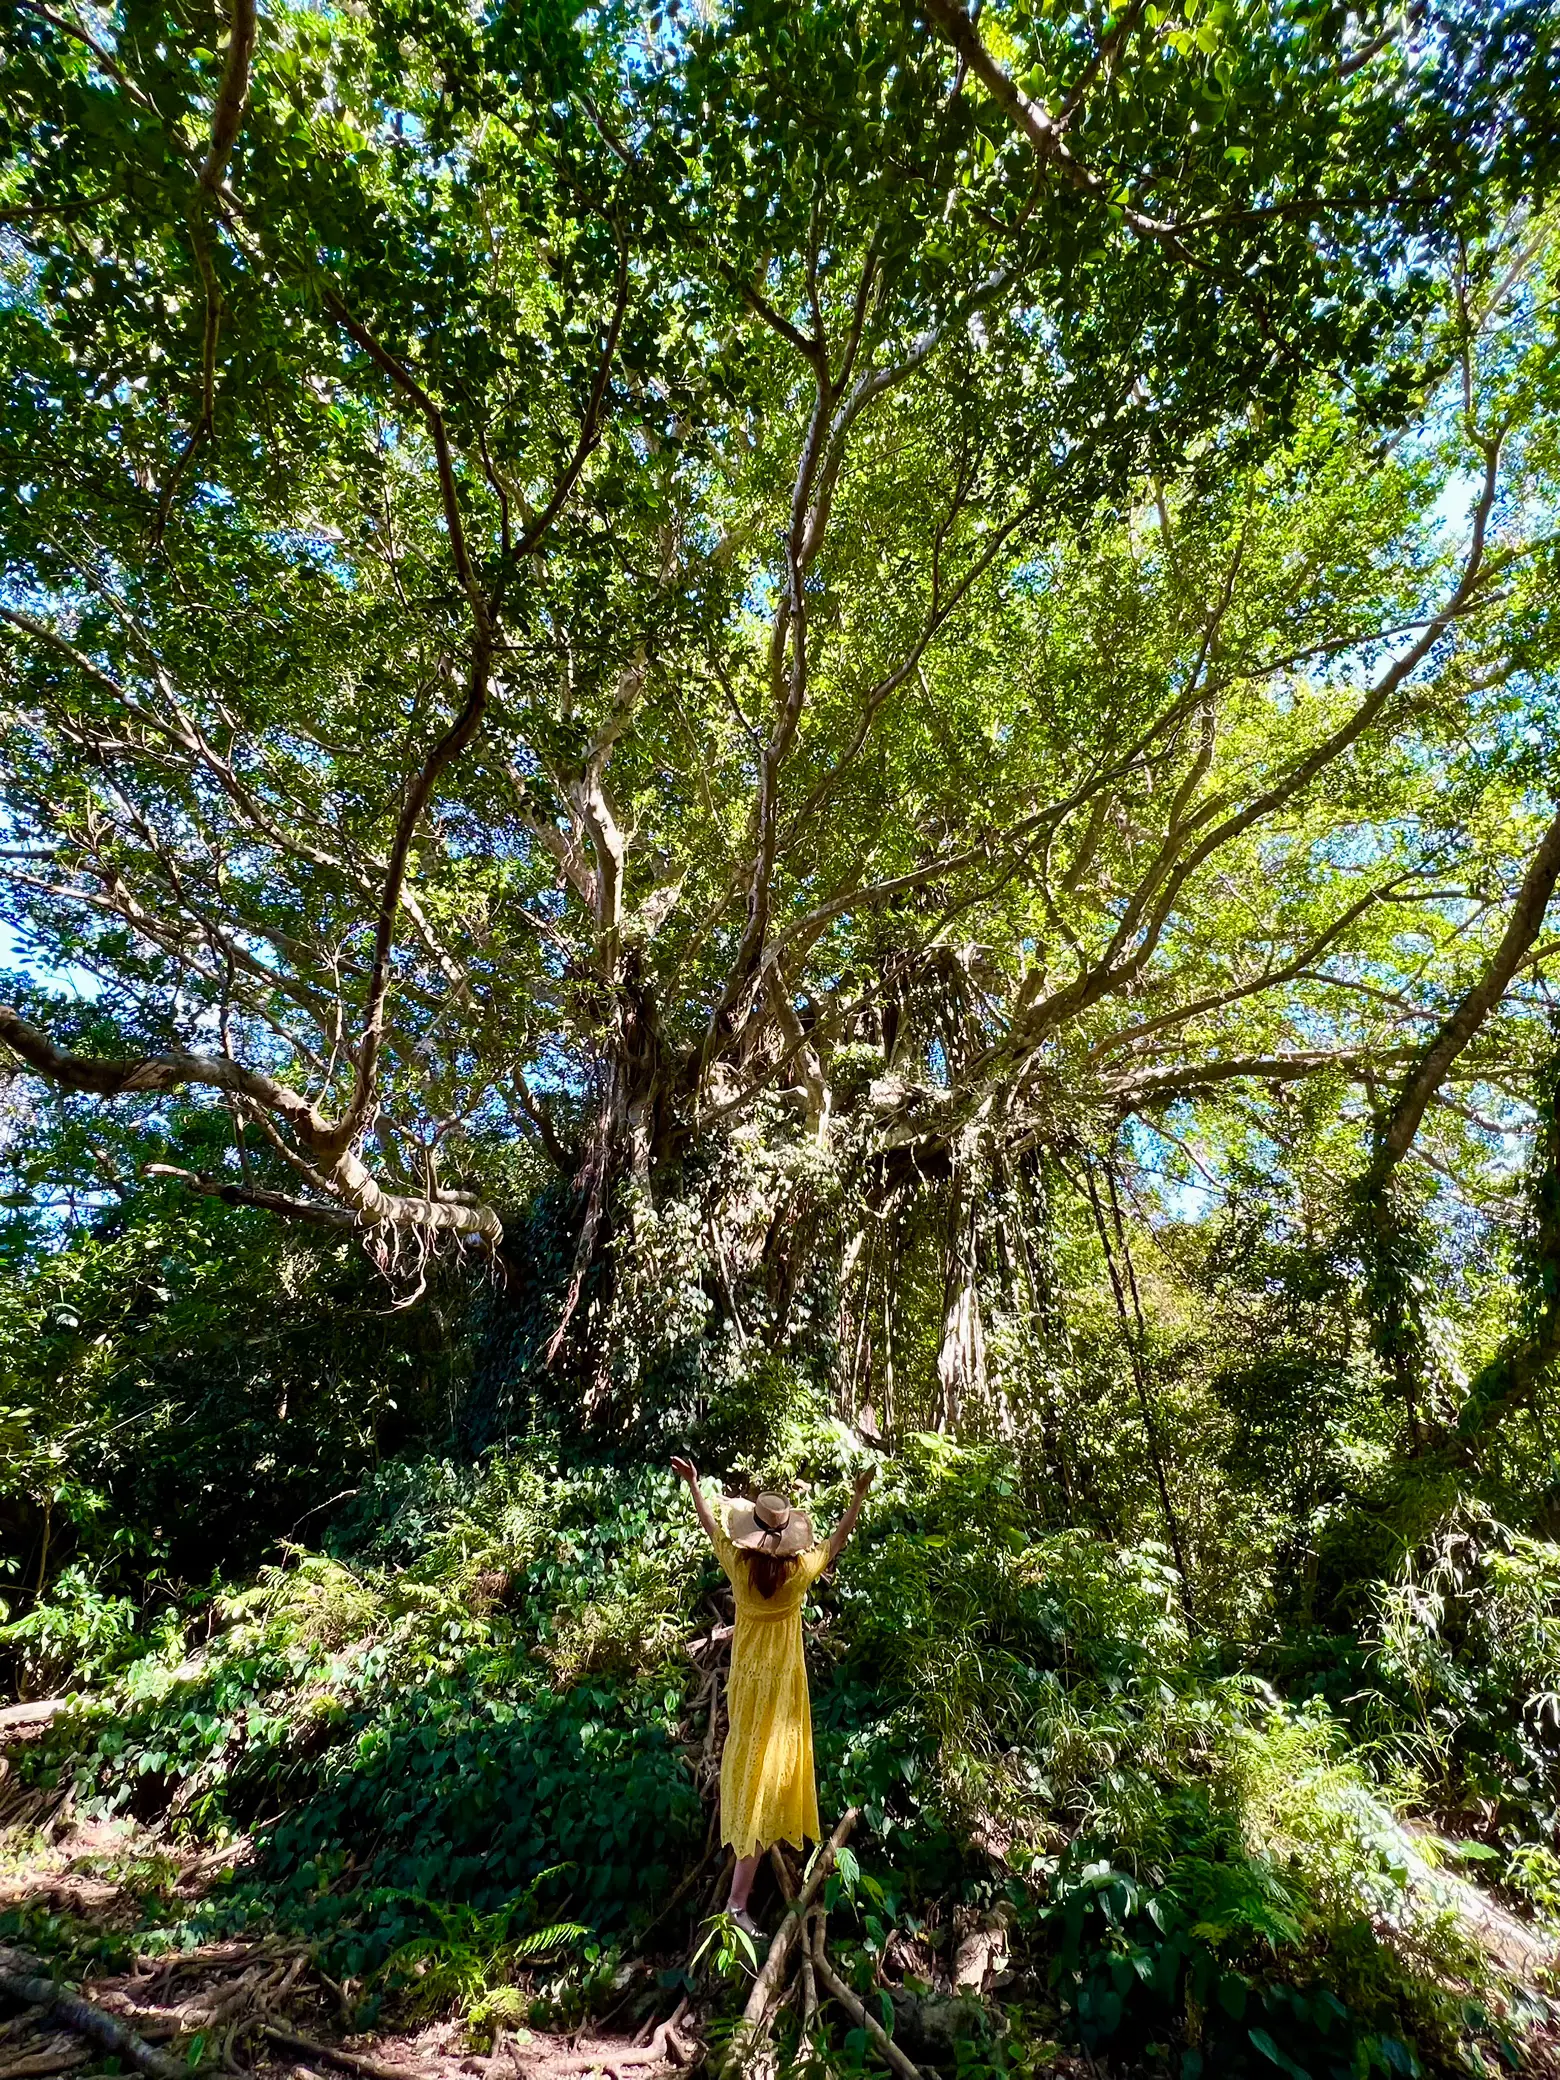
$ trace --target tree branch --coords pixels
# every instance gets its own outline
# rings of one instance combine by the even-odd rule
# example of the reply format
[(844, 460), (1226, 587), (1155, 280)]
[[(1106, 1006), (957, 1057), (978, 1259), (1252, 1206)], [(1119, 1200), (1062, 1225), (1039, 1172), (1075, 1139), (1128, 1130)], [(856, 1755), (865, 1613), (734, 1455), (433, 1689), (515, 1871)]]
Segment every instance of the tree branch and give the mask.
[(1365, 1181), (1367, 1190), (1383, 1186), (1413, 1141), (1428, 1106), (1456, 1060), (1481, 1029), (1538, 938), (1560, 871), (1560, 815), (1557, 811), (1529, 865), (1502, 937), (1480, 976), (1440, 1026), (1403, 1085), (1379, 1133)]
[(321, 1161), (329, 1191), (357, 1214), (359, 1225), (407, 1227), (468, 1236), (496, 1245), (502, 1238), (502, 1223), (492, 1208), (413, 1198), (385, 1192), (352, 1151), (343, 1145), (339, 1125), (324, 1119), (305, 1097), (231, 1058), (176, 1050), (129, 1060), (70, 1054), (61, 1050), (12, 1008), (0, 1004), (0, 1038), (38, 1074), (64, 1088), (105, 1098), (176, 1091), (191, 1086), (204, 1086), (234, 1094), (262, 1113), (284, 1120), (302, 1145)]
[(212, 116), (209, 150), (200, 172), (200, 186), (209, 194), (215, 194), (222, 184), (238, 134), (249, 89), (251, 61), (257, 34), (256, 0), (233, 0), (228, 41), (221, 81)]
[(1058, 1023), (1131, 983), (1150, 959), (1186, 881), (1208, 858), (1293, 799), (1310, 781), (1349, 750), (1381, 716), (1391, 698), (1427, 658), (1443, 632), (1466, 610), (1480, 583), (1487, 533), (1497, 490), (1500, 442), (1495, 438), (1484, 442), (1486, 468), (1461, 576), (1445, 606), (1425, 628), (1419, 640), (1383, 673), (1350, 716), (1270, 787), (1210, 830), (1205, 828), (1214, 803), (1183, 826), (1182, 839), (1194, 837), (1200, 827), (1205, 834), (1185, 852), (1169, 836), (1125, 907), (1112, 939), (1097, 962), (1033, 1008), (1025, 1021), (1024, 1039), (1031, 1048)]
[(198, 176), (199, 198), (189, 231), (205, 295), (201, 377), (201, 408), (185, 439), (159, 501), (153, 538), (161, 539), (183, 476), (202, 443), (214, 433), (217, 355), (222, 315), (222, 299), (209, 240), (209, 213), (220, 193), (248, 97), (251, 61), (257, 33), (256, 0), (233, 0), (227, 49), (212, 116), (209, 147)]
[(1236, 1080), (1283, 1082), (1303, 1078), (1331, 1069), (1352, 1070), (1365, 1063), (1380, 1067), (1410, 1059), (1414, 1050), (1400, 1047), (1395, 1049), (1298, 1050), (1280, 1054), (1206, 1062), (1150, 1071), (1105, 1082), (1105, 1093), (1129, 1109)]
[[(991, 56), (971, 18), (955, 0), (926, 0), (926, 12), (971, 72), (977, 76), (1016, 129), (1031, 143), (1042, 170), (1053, 170), (1074, 189), (1103, 206), (1118, 210), (1123, 221), (1141, 237), (1159, 244), (1185, 267), (1206, 273), (1208, 265), (1185, 247), (1176, 224), (1152, 217), (1112, 198), (1106, 180), (1076, 159), (1066, 141), (1066, 124), (1020, 90)], [(1076, 102), (1067, 111), (1068, 120), (1076, 108)]]
[(217, 1198), (229, 1205), (251, 1206), (332, 1231), (356, 1232), (359, 1224), (351, 1213), (339, 1208), (321, 1205), (268, 1189), (242, 1184), (168, 1164), (150, 1163), (142, 1166), (141, 1175), (175, 1180), (200, 1195)]

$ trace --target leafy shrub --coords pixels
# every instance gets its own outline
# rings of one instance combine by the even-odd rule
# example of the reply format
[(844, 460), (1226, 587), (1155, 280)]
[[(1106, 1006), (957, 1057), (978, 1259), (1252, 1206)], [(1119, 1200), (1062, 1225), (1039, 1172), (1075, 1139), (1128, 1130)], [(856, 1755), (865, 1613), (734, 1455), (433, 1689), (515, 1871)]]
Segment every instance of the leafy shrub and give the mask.
[[(262, 1908), (329, 1940), (357, 1973), (378, 1965), (441, 1914), (492, 1916), (536, 1883), (555, 1907), (570, 1893), (578, 1922), (609, 1928), (645, 1904), (703, 1831), (700, 1803), (674, 1746), (684, 1678), (649, 1679), (669, 1659), (692, 1588), (701, 1536), (665, 1473), (560, 1475), (536, 1455), (492, 1462), (477, 1477), (453, 1484), (424, 1469), (424, 1546), (412, 1567), (396, 1571), (370, 1559), (408, 1494), (404, 1477), (385, 1480), (382, 1513), (360, 1509), (350, 1535), (356, 1559), (297, 1552), (246, 1590), (217, 1598), (202, 1623), (212, 1636), (190, 1651), (180, 1636), (149, 1644), (103, 1693), (96, 1728), (78, 1765), (83, 1796), (111, 1809), (170, 1810), (178, 1823), (206, 1830), (284, 1813), (256, 1834), (255, 1870), (221, 1910), (240, 1919)], [(501, 1562), (503, 1595), (474, 1598), (475, 1583)]]
[[(361, 1251), (349, 1242), (314, 1238), (247, 1209), (196, 1199), (172, 1186), (138, 1201), (134, 1217), (116, 1206), (0, 1278), (0, 1543), (9, 1543), (13, 1510), (36, 1577), (40, 1554), (87, 1566), (111, 1593), (139, 1592), (155, 1577), (201, 1581), (215, 1569), (244, 1573), (377, 1462), (435, 1423), (469, 1360), (461, 1333), (470, 1303), (463, 1291), (436, 1285), (425, 1310), (389, 1313)], [(190, 1136), (229, 1131), (213, 1116), (180, 1116)], [(207, 1168), (208, 1151), (143, 1149)]]
[(381, 1622), (385, 1602), (366, 1582), (331, 1557), (291, 1548), (292, 1565), (262, 1567), (255, 1589), (245, 1596), (226, 1598), (218, 1605), (220, 1616), (240, 1620), (252, 1609), (258, 1609), (270, 1623), (301, 1645), (334, 1649), (370, 1638)]
[(560, 1607), (551, 1636), (540, 1653), (564, 1685), (601, 1674), (646, 1675), (666, 1666), (687, 1631), (685, 1584), (660, 1555), (633, 1558), (619, 1574), (610, 1597), (590, 1599)]
[(940, 1438), (920, 1438), (893, 1463), (863, 1525), (860, 1548), (836, 1589), (848, 1644), (841, 1671), (858, 1682), (872, 1720), (855, 1738), (853, 1759), (868, 1770), (888, 1709), (895, 1713), (902, 1783), (862, 1787), (875, 1823), (887, 1831), (934, 1803), (941, 1825), (966, 1838), (1031, 1841), (1105, 1815), (1109, 1800), (1130, 1801), (1134, 1757), (1163, 1742), (1171, 1703), (1184, 1692), (1201, 1695), (1209, 1676), (1185, 1638), (1171, 1570), (1158, 1547), (1119, 1552), (1078, 1532), (1036, 1537), (1035, 1513), (1011, 1458), (997, 1449), (959, 1450)]
[(1181, 2046), (1176, 2065), (1183, 2080), (1205, 2075), (1326, 2075), (1328, 2080), (1358, 2080), (1370, 2072), (1418, 2074), (1421, 2061), (1402, 2039), (1370, 2031), (1329, 1986), (1309, 1976), (1300, 1984), (1278, 1974), (1284, 1952), (1302, 1952), (1306, 1934), (1305, 1898), (1276, 1871), (1230, 1851), (1231, 1845), (1191, 1831), (1160, 1884), (1145, 1883), (1084, 1843), (1076, 1845), (1056, 1865), (1047, 1917), (1058, 1941), (1051, 1974), (1073, 2003), (1083, 2044), (1132, 2058), (1168, 2041)]
[(1289, 1712), (1252, 1676), (1222, 1673), (1206, 1644), (1187, 1638), (1167, 1554), (1155, 1547), (1121, 1550), (1072, 1531), (1040, 1537), (1011, 1459), (922, 1439), (892, 1467), (838, 1595), (849, 1633), (821, 1744), (845, 1794), (864, 1799), (876, 1829), (926, 1853), (941, 1839), (944, 1883), (960, 1842), (1034, 1848), (1028, 1868), (1048, 1882), (1045, 1924), (1084, 2039), (1137, 2053), (1170, 2038), (1188, 2054), (1187, 2072), (1416, 2070), (1414, 2040), (1443, 2051), (1471, 2025), (1449, 1987), (1478, 1985), (1484, 1966), (1426, 1863), (1344, 1748), (1341, 1727), (1323, 1711)]
[(1426, 2055), (1451, 2055), (1465, 2032), (1491, 2034), (1490, 2018), (1464, 1995), (1489, 1978), (1482, 1955), (1460, 1927), (1453, 1904), (1395, 1819), (1339, 1750), (1338, 1727), (1324, 1718), (1278, 1711), (1230, 1734), (1207, 1785), (1166, 1786), (1152, 1830), (1127, 1858), (1119, 1844), (1081, 1835), (1048, 1865), (1051, 1894), (1043, 1915), (1059, 1936), (1052, 1979), (1074, 2002), (1084, 2043), (1135, 2053), (1166, 2037), (1183, 2045), (1182, 2074), (1288, 2072), (1348, 2080), (1372, 2072), (1417, 2073)]
[(579, 1945), (591, 1932), (582, 1924), (565, 1921), (534, 1925), (537, 1894), (560, 1871), (544, 1871), (498, 1911), (483, 1915), (463, 1906), (444, 1906), (411, 1895), (407, 1903), (427, 1916), (428, 1932), (409, 1937), (392, 1951), (374, 1976), (378, 1988), (390, 1990), (398, 2013), (410, 2019), (429, 2018), (455, 2008), (467, 2015), (477, 2033), (499, 2017), (513, 2019), (525, 2011), (514, 1985), (517, 1972)]
[(20, 1618), (0, 1628), (0, 1654), (9, 1650), (15, 1657), (23, 1685), (35, 1694), (47, 1694), (66, 1685), (90, 1689), (106, 1681), (144, 1647), (136, 1635), (137, 1607), (130, 1598), (105, 1592), (95, 1572), (78, 1563), (65, 1567), (44, 1596)]
[(1428, 1537), (1410, 1553), (1376, 1600), (1370, 1689), (1361, 1710), (1366, 1728), (1423, 1776), (1446, 1806), (1482, 1808), (1495, 1816), (1512, 1845), (1552, 1843), (1560, 1829), (1560, 1545), (1526, 1535), (1500, 1522), (1486, 1505), (1465, 1497), (1448, 1510)]
[[(925, 1437), (885, 1466), (848, 1563), (818, 1593), (811, 1630), (822, 1805), (865, 1807), (864, 1856), (892, 1853), (907, 1893), (993, 1901), (1005, 1859), (1021, 1926), (1053, 1964), (1084, 2042), (1131, 2056), (1170, 2044), (1187, 2073), (1412, 2071), (1474, 2028), (1457, 2003), (1478, 1975), (1423, 1862), (1318, 1707), (1297, 1714), (1187, 1631), (1165, 1552), (1045, 1529), (1012, 1455)], [(201, 1830), (253, 1829), (253, 1860), (201, 1913), (208, 1929), (273, 1918), (318, 1940), (335, 1963), (399, 2001), (460, 2002), (492, 2023), (530, 2000), (523, 1943), (538, 1926), (577, 1931), (541, 1948), (595, 1947), (578, 1985), (593, 1984), (613, 1934), (656, 1911), (697, 1849), (706, 1819), (679, 1747), (690, 1674), (677, 1649), (717, 1571), (684, 1499), (664, 1469), (563, 1462), (535, 1441), (465, 1469), (435, 1459), (382, 1469), (330, 1530), (328, 1553), (293, 1551), (252, 1585), (206, 1602), (190, 1632), (140, 1640), (135, 1658), (102, 1666), (89, 1734), (72, 1728), (83, 1796)], [(823, 1527), (844, 1504), (852, 1438), (816, 1423), (790, 1473)], [(978, 2054), (995, 2073), (1008, 2055), (992, 2043)]]

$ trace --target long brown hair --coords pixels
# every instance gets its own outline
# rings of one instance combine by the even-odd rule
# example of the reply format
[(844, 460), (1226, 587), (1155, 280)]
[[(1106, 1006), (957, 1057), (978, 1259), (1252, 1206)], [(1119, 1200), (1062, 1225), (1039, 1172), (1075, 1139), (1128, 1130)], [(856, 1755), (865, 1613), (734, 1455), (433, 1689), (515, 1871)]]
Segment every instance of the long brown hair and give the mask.
[(757, 1548), (744, 1551), (750, 1584), (763, 1599), (770, 1600), (795, 1568), (797, 1558), (793, 1555), (777, 1555)]

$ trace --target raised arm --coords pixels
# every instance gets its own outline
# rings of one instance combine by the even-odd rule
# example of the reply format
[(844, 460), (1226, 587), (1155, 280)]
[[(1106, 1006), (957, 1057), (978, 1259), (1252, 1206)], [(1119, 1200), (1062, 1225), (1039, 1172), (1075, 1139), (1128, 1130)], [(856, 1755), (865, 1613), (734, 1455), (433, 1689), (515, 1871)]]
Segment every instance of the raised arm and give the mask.
[(697, 1471), (692, 1461), (684, 1456), (674, 1456), (670, 1462), (673, 1469), (687, 1484), (699, 1521), (712, 1543), (717, 1543), (718, 1529), (714, 1515), (699, 1486)]
[(868, 1467), (856, 1477), (854, 1493), (851, 1502), (836, 1526), (829, 1540), (826, 1567), (832, 1567), (849, 1539), (856, 1525), (864, 1500), (876, 1477), (876, 1467)]

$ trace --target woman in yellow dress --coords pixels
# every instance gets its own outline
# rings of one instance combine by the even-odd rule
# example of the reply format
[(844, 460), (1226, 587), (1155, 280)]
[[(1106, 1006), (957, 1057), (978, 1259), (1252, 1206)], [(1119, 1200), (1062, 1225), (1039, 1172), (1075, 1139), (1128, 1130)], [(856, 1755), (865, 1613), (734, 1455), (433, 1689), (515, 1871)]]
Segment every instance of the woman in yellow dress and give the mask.
[(772, 1844), (784, 1840), (801, 1850), (805, 1839), (820, 1840), (808, 1689), (800, 1621), (808, 1589), (834, 1563), (853, 1531), (876, 1469), (858, 1475), (853, 1499), (826, 1544), (816, 1542), (810, 1520), (778, 1495), (760, 1494), (754, 1502), (721, 1500), (719, 1518), (702, 1493), (692, 1461), (674, 1456), (672, 1466), (689, 1487), (694, 1506), (733, 1589), (736, 1615), (727, 1693), (728, 1729), (721, 1770), (721, 1831), (737, 1857), (728, 1902), (732, 1918), (751, 1934), (761, 1934), (747, 1908), (759, 1859)]

